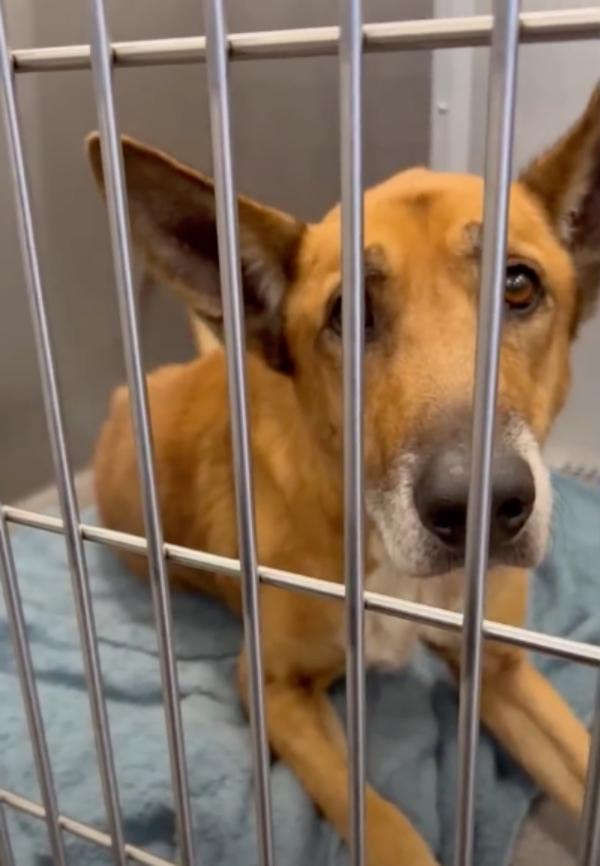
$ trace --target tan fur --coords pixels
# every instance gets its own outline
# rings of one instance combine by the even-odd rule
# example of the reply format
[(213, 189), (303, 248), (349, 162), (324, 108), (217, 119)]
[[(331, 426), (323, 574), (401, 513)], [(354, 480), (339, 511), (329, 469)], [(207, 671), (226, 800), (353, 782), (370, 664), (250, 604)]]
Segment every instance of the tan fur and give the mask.
[[(243, 259), (250, 268), (258, 255), (263, 268), (246, 315), (257, 339), (247, 357), (259, 562), (335, 582), (343, 581), (342, 538), (340, 346), (323, 328), (324, 310), (340, 279), (340, 216), (337, 208), (316, 225), (305, 226), (244, 200), (240, 212)], [(366, 350), (365, 454), (367, 485), (385, 484), (395, 454), (436, 425), (449, 407), (471, 402), (478, 270), (477, 225), (482, 218), (482, 181), (475, 177), (442, 175), (416, 168), (400, 174), (365, 194), (365, 246), (385, 263), (374, 285), (383, 336)], [(532, 264), (543, 276), (550, 298), (546, 307), (527, 321), (506, 325), (502, 347), (498, 405), (522, 417), (541, 443), (566, 396), (569, 379), (569, 344), (580, 310), (591, 307), (591, 289), (577, 275), (577, 252), (561, 243), (556, 222), (562, 218), (557, 199), (583, 198), (581, 189), (560, 191), (568, 164), (578, 179), (595, 173), (581, 163), (597, 152), (599, 116), (593, 101), (583, 123), (588, 135), (582, 146), (582, 124), (545, 161), (561, 160), (561, 176), (543, 175), (553, 192), (545, 208), (539, 164), (534, 185), (526, 177), (512, 188), (508, 258)], [(348, 837), (347, 766), (343, 738), (326, 696), (327, 686), (344, 671), (343, 606), (336, 602), (261, 586), (261, 606), (269, 742), (276, 753), (292, 767), (319, 808), (344, 837)], [(191, 362), (162, 368), (148, 377), (159, 495), (166, 539), (177, 544), (235, 557), (237, 546), (225, 356), (221, 347), (213, 343), (210, 353)], [(482, 719), (541, 786), (576, 814), (581, 807), (588, 750), (588, 734), (550, 685), (535, 671), (522, 650), (488, 642), (482, 697)], [(214, 319), (219, 297), (190, 284), (189, 268), (178, 215), (189, 216), (181, 179), (189, 171), (128, 139), (124, 143), (134, 237), (150, 262), (188, 298), (195, 292), (194, 311)], [(142, 535), (144, 530), (127, 390), (117, 389), (97, 447), (95, 469), (98, 504), (106, 526)], [(404, 816), (369, 787), (367, 794), (367, 857), (369, 866), (435, 866), (434, 856)], [(523, 569), (500, 567), (490, 571), (487, 616), (516, 626), (524, 623), (528, 577)], [(236, 579), (174, 567), (173, 579), (221, 598), (238, 613), (241, 589)], [(271, 341), (283, 340), (293, 362), (293, 373), (271, 368), (261, 352), (267, 330)], [(458, 639), (427, 629), (420, 635), (438, 648), (454, 668), (458, 663)], [(190, 207), (204, 209), (200, 228), (210, 219), (210, 181), (188, 173), (199, 191)], [(461, 589), (439, 577), (453, 607), (461, 607)], [(172, 209), (157, 206), (157, 191), (168, 199), (170, 182), (177, 188)], [(90, 139), (90, 154), (98, 179), (102, 178), (97, 139)], [(244, 654), (240, 660), (240, 694), (247, 699), (247, 674)], [(215, 280), (214, 264), (203, 262), (202, 280)], [(131, 556), (128, 563), (143, 575), (146, 562)], [(150, 211), (144, 197), (146, 188), (154, 191)], [(278, 262), (291, 251), (293, 267)], [(207, 242), (203, 239), (196, 256), (204, 256)], [(172, 245), (163, 257), (159, 245)]]

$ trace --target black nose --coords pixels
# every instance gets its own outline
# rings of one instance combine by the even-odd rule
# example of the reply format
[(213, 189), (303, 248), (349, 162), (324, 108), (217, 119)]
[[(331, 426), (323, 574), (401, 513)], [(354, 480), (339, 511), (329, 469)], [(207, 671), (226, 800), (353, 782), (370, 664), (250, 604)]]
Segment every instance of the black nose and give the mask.
[[(416, 508), (423, 525), (450, 549), (457, 552), (463, 551), (465, 543), (470, 463), (470, 455), (465, 449), (452, 448), (437, 453), (427, 461), (415, 485), (414, 496)], [(511, 542), (525, 525), (532, 512), (535, 500), (535, 485), (531, 470), (525, 460), (510, 451), (501, 451), (494, 456), (492, 470), (492, 497), (490, 535), (490, 548), (494, 549)]]

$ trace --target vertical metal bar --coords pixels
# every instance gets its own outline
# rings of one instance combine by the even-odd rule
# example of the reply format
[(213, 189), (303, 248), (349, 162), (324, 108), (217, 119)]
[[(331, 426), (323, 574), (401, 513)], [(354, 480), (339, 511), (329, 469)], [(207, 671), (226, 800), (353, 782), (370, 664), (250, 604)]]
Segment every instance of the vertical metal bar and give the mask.
[(258, 795), (255, 801), (260, 863), (269, 866), (274, 863), (269, 768), (269, 750), (266, 731), (261, 639), (259, 585), (257, 562), (252, 468), (246, 390), (244, 315), (239, 246), (239, 231), (234, 179), (229, 98), (226, 24), (221, 0), (204, 0), (210, 120), (216, 203), (219, 262), (227, 361), (239, 552), (241, 565), (244, 631), (250, 676), (249, 704), (256, 786)]
[(15, 866), (15, 861), (12, 849), (8, 827), (4, 807), (0, 802), (0, 866)]
[(349, 846), (351, 866), (363, 866), (365, 858), (365, 833), (364, 829), (365, 739), (364, 596), (363, 387), (364, 317), (363, 240), (362, 103), (362, 0), (343, 0), (341, 7), (340, 58), (340, 120), (343, 325), (344, 469), (344, 542), (346, 601), (347, 730), (349, 758)]
[(176, 662), (173, 644), (171, 606), (153, 459), (153, 448), (133, 278), (129, 218), (126, 199), (122, 153), (117, 128), (112, 81), (112, 52), (108, 34), (103, 0), (90, 0), (92, 27), (91, 51), (93, 80), (99, 122), (101, 147), (122, 334), (128, 382), (131, 394), (132, 416), (142, 491), (145, 527), (148, 543), (149, 574), (157, 623), (158, 647), (166, 717), (166, 727), (179, 840), (183, 866), (193, 866), (194, 851), (188, 779)]
[(53, 860), (56, 866), (66, 866), (67, 860), (59, 823), (59, 814), (55, 788), (41, 709), (35, 681), (34, 667), (28, 642), (25, 619), (19, 593), (16, 569), (12, 552), (7, 524), (0, 506), (0, 578), (22, 694), (40, 792), (46, 815), (46, 820)]
[(581, 835), (578, 861), (580, 866), (598, 866), (600, 862), (600, 676), (597, 683), (596, 704), (592, 740), (588, 769), (586, 793), (580, 829)]
[(519, 0), (496, 0), (494, 14), (488, 92), (483, 241), (473, 403), (472, 458), (468, 508), (465, 574), (467, 588), (461, 660), (460, 703), (458, 740), (459, 750), (455, 866), (472, 866), (476, 757), (478, 741), (482, 662), (482, 629), (488, 556), (491, 497), (491, 471), (502, 320), (508, 214), (511, 171), (519, 28)]
[(114, 761), (102, 686), (102, 678), (89, 581), (82, 540), (79, 531), (79, 517), (67, 445), (61, 400), (54, 361), (39, 264), (17, 106), (12, 65), (8, 45), (3, 5), (0, 1), (0, 81), (9, 160), (14, 188), (26, 285), (32, 318), (46, 414), (60, 504), (65, 526), (65, 538), (75, 600), (95, 742), (105, 806), (111, 835), (115, 862), (125, 866), (126, 860)]

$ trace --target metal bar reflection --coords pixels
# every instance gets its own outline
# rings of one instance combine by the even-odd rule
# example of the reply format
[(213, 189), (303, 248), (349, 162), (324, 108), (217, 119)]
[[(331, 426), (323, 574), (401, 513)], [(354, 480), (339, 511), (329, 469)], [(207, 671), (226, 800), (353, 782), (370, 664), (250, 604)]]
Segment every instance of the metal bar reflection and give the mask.
[(121, 146), (118, 134), (112, 84), (112, 57), (102, 0), (89, 0), (92, 23), (92, 70), (95, 96), (99, 120), (101, 147), (123, 343), (128, 383), (131, 397), (132, 416), (148, 546), (149, 573), (157, 625), (157, 635), (172, 783), (183, 866), (195, 864), (190, 801), (176, 662), (173, 644), (170, 598), (154, 469), (152, 440), (146, 387), (132, 273), (130, 235)]
[(580, 866), (597, 866), (600, 862), (600, 676), (597, 685), (595, 711), (585, 799), (581, 824), (581, 838), (578, 862)]
[[(72, 835), (104, 848), (109, 849), (113, 847), (113, 842), (109, 835), (91, 826), (60, 814), (57, 819), (61, 829)], [(32, 817), (42, 820), (46, 820), (46, 813), (44, 807), (37, 803), (12, 792), (0, 789), (0, 809), (2, 804)], [(178, 866), (176, 864), (129, 844), (125, 844), (125, 849), (128, 860), (147, 866)]]
[(0, 863), (3, 866), (16, 866), (15, 860), (13, 855), (8, 826), (6, 819), (5, 811), (1, 803), (0, 805)]
[(483, 240), (473, 403), (472, 460), (468, 507), (465, 567), (466, 591), (460, 673), (459, 742), (455, 866), (473, 866), (474, 807), (482, 665), (483, 621), (487, 569), (491, 502), (491, 474), (499, 358), (503, 311), (503, 296), (515, 102), (519, 23), (519, 0), (504, 0), (493, 5), (495, 10), (488, 90)]
[(363, 459), (363, 389), (364, 316), (363, 241), (362, 102), (362, 0), (341, 0), (340, 75), (341, 228), (343, 315), (344, 485), (344, 564), (346, 595), (347, 730), (349, 763), (349, 845), (351, 866), (363, 866), (365, 859), (365, 739), (366, 732), (364, 640), (364, 498)]
[(20, 596), (14, 558), (12, 552), (7, 524), (3, 514), (0, 509), (0, 577), (15, 658), (32, 748), (38, 782), (45, 811), (46, 821), (53, 861), (58, 866), (68, 866), (59, 824), (57, 800), (42, 714), (35, 679), (35, 674), (27, 636), (26, 624)]
[(65, 525), (65, 538), (83, 657), (86, 682), (90, 704), (91, 717), (104, 801), (114, 846), (113, 853), (115, 862), (124, 866), (126, 862), (114, 760), (102, 687), (102, 677), (87, 565), (78, 528), (79, 517), (65, 431), (64, 419), (52, 347), (40, 270), (26, 167), (24, 157), (13, 75), (8, 47), (4, 11), (0, 2), (0, 55), (2, 99), (9, 162), (13, 183), (26, 287), (32, 320), (47, 423), (60, 505)]
[[(493, 19), (488, 15), (366, 24), (363, 28), (365, 53), (411, 50), (427, 50), (490, 45)], [(232, 61), (337, 55), (339, 48), (340, 32), (336, 26), (228, 34), (228, 56)], [(580, 9), (570, 9), (525, 13), (520, 16), (520, 41), (525, 44), (600, 39), (600, 9), (595, 7)], [(206, 42), (203, 36), (114, 42), (112, 48), (115, 65), (123, 67), (206, 63)], [(65, 71), (91, 68), (90, 45), (53, 46), (13, 50), (12, 58), (17, 73)]]
[[(483, 621), (483, 634), (486, 639), (521, 647), (555, 657), (595, 667), (600, 667), (600, 646), (488, 620)], [(463, 626), (463, 616), (455, 612), (425, 604), (403, 600), (367, 590), (364, 594), (365, 609), (446, 630), (460, 632)], [(345, 597), (345, 588), (339, 584), (283, 570), (259, 566), (258, 574), (262, 583), (285, 589), (342, 601)], [(169, 561), (192, 568), (240, 577), (240, 561), (235, 559), (171, 544), (164, 543), (165, 555)], [(146, 538), (87, 524), (80, 524), (79, 530), (84, 540), (147, 556), (148, 550)], [(63, 532), (63, 521), (57, 518), (11, 506), (0, 506), (8, 522), (58, 534)]]
[(226, 348), (236, 503), (236, 512), (241, 572), (244, 633), (249, 673), (249, 711), (252, 735), (255, 781), (257, 793), (255, 800), (259, 854), (262, 866), (270, 866), (274, 863), (270, 787), (270, 760), (266, 729), (262, 659), (258, 567), (256, 543), (252, 465), (247, 402), (243, 297), (240, 261), (238, 216), (234, 181), (228, 79), (227, 38), (222, 0), (204, 0), (207, 41), (207, 70), (217, 222), (219, 264)]

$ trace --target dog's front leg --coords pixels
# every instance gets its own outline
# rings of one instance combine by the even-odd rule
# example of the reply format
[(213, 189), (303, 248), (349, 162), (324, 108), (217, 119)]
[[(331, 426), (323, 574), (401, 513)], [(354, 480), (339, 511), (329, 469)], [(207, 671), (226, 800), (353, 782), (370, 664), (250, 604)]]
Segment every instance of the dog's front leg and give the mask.
[[(348, 840), (349, 804), (348, 799), (348, 773), (345, 739), (324, 687), (315, 683), (307, 684), (279, 678), (272, 678), (267, 671), (265, 690), (266, 709), (269, 741), (274, 751), (295, 773), (312, 799), (344, 840)], [(365, 794), (366, 804), (366, 861), (369, 866), (438, 866), (425, 842), (409, 821), (398, 809), (367, 786)], [(240, 668), (242, 695), (247, 696), (246, 665), (242, 656)]]
[[(577, 817), (582, 808), (589, 751), (589, 734), (560, 695), (533, 665), (522, 650), (489, 641), (485, 647), (481, 702), (481, 720), (541, 788)], [(458, 658), (456, 653), (446, 656), (458, 675)]]
[(483, 721), (545, 792), (556, 799), (573, 814), (579, 815), (583, 802), (590, 743), (588, 732), (563, 699), (527, 658), (523, 651), (504, 649), (489, 652), (483, 682), (481, 716)]

